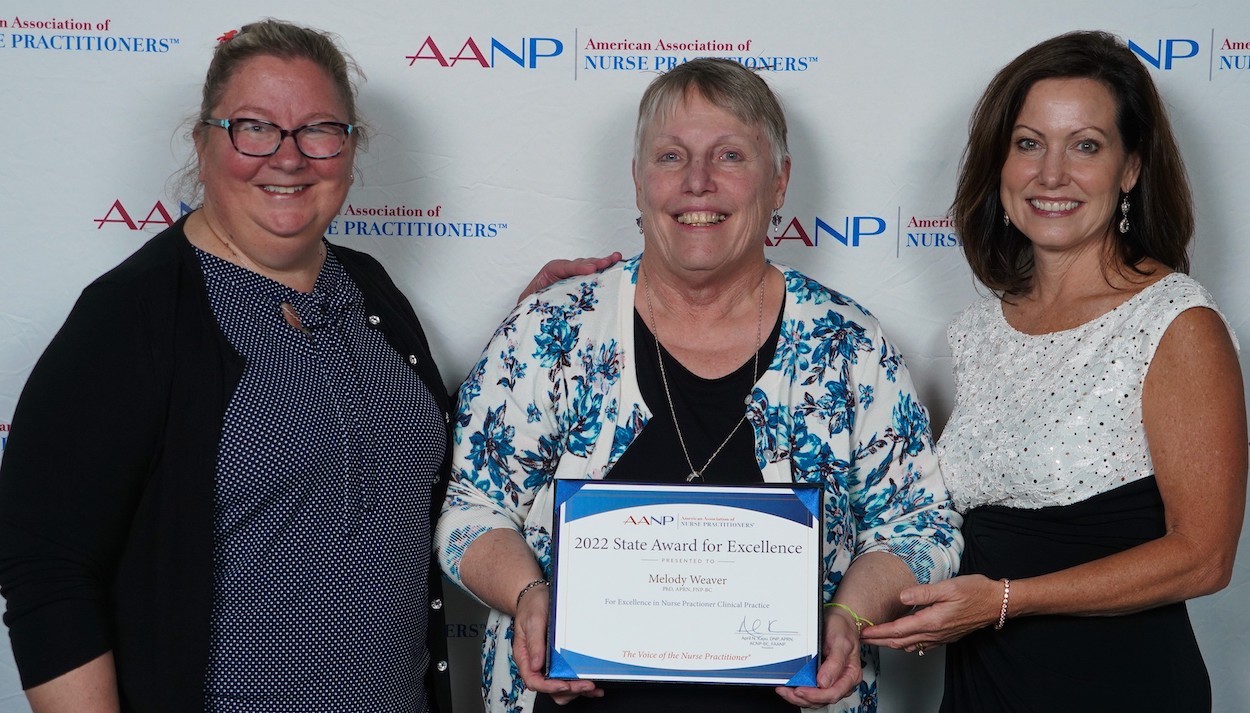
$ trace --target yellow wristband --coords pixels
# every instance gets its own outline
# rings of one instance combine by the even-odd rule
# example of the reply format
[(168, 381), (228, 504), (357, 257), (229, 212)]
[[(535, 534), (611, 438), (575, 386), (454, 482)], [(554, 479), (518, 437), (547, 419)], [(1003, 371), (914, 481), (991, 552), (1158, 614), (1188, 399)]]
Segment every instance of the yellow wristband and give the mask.
[(850, 614), (857, 628), (857, 632), (862, 632), (863, 626), (874, 626), (873, 622), (865, 618), (861, 617), (851, 608), (843, 604), (836, 602), (830, 602), (825, 604), (826, 607), (836, 607), (844, 610)]

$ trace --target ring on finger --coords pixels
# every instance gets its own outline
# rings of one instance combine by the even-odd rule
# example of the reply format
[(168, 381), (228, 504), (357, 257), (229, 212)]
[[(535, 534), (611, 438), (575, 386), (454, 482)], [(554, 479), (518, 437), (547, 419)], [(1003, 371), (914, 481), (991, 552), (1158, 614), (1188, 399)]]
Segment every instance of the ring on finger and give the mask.
[(917, 643), (916, 650), (919, 657), (923, 657), (925, 654), (925, 648), (926, 648), (924, 643)]

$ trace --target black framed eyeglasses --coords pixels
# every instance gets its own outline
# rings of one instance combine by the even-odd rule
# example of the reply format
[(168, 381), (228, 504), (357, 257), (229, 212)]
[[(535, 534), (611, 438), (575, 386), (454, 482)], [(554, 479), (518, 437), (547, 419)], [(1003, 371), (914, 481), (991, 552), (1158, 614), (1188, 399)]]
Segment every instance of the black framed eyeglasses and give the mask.
[(254, 157), (267, 157), (275, 154), (286, 137), (291, 136), (301, 154), (310, 159), (328, 159), (339, 155), (355, 127), (350, 124), (335, 122), (316, 122), (288, 130), (267, 121), (249, 118), (229, 119), (202, 119), (201, 122), (207, 125), (226, 129), (233, 147), (240, 153)]

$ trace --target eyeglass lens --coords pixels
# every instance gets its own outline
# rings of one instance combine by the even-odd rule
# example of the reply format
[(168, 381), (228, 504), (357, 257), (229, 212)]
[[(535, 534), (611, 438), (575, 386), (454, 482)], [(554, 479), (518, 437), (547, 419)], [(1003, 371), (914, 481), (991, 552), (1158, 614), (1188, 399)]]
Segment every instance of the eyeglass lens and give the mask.
[(287, 132), (272, 124), (254, 120), (244, 119), (230, 122), (230, 130), (235, 148), (243, 153), (258, 156), (268, 156), (277, 151), (285, 133), (289, 133), (293, 136), (299, 150), (308, 158), (328, 158), (337, 155), (341, 150), (348, 134), (341, 125), (330, 123), (312, 124)]

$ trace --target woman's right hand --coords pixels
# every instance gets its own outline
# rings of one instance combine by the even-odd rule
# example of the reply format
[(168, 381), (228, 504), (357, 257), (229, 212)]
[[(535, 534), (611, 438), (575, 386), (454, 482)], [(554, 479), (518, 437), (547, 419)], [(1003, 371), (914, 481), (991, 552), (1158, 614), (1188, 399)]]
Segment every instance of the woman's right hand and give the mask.
[(622, 253), (614, 252), (609, 255), (601, 257), (566, 259), (554, 259), (545, 264), (526, 286), (517, 298), (518, 304), (533, 293), (568, 277), (589, 275), (606, 269), (622, 259)]
[(1003, 584), (978, 574), (960, 576), (933, 584), (915, 585), (903, 590), (899, 596), (902, 603), (916, 608), (913, 613), (880, 625), (865, 627), (862, 632), (863, 643), (910, 651), (922, 644), (927, 647), (954, 642), (974, 631), (997, 622), (1000, 613), (1003, 594)]
[(821, 708), (841, 700), (855, 690), (863, 678), (861, 664), (858, 628), (854, 620), (835, 608), (826, 608), (823, 641), (823, 661), (817, 672), (817, 687), (778, 687), (774, 690), (788, 703), (806, 709)]
[(592, 681), (551, 679), (544, 676), (547, 622), (550, 610), (550, 592), (548, 586), (539, 586), (531, 589), (521, 597), (514, 619), (513, 656), (523, 681), (528, 689), (550, 695), (556, 703), (563, 705), (580, 696), (601, 697), (604, 692)]

